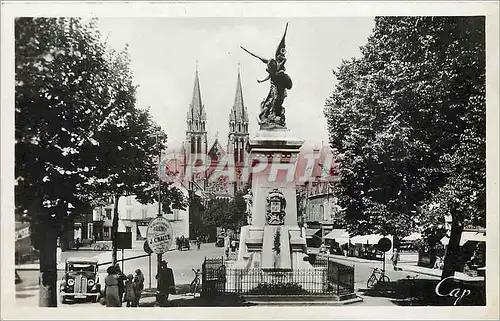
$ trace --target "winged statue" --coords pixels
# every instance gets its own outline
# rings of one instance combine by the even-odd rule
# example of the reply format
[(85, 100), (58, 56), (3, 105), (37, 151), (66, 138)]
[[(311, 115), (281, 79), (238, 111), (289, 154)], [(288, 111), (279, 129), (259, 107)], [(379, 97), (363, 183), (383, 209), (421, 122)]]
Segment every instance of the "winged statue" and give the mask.
[(270, 89), (268, 95), (261, 103), (261, 111), (259, 115), (259, 123), (261, 129), (286, 128), (285, 115), (285, 111), (283, 105), (284, 100), (287, 95), (287, 90), (292, 89), (292, 80), (286, 72), (285, 64), (287, 60), (286, 57), (286, 52), (285, 39), (288, 26), (287, 22), (283, 36), (276, 50), (274, 58), (267, 59), (259, 56), (240, 46), (244, 51), (257, 58), (266, 64), (267, 77), (262, 80), (258, 80), (259, 83), (270, 81)]

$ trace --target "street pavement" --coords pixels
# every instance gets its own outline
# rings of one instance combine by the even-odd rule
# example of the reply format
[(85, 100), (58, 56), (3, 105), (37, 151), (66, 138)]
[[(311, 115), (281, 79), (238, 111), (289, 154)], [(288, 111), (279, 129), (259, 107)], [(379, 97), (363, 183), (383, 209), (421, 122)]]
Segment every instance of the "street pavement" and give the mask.
[[(194, 297), (189, 293), (189, 285), (194, 276), (192, 269), (200, 269), (205, 257), (223, 257), (223, 248), (217, 247), (212, 243), (201, 244), (201, 249), (197, 251), (196, 247), (191, 247), (191, 251), (171, 251), (164, 254), (162, 259), (166, 259), (173, 270), (177, 288), (181, 289), (177, 295), (171, 296), (170, 300), (183, 302)], [(352, 258), (333, 255), (331, 258), (343, 264), (354, 266), (355, 270), (355, 289), (357, 294), (364, 300), (352, 305), (375, 306), (392, 306), (397, 304), (387, 296), (370, 293), (367, 288), (367, 281), (372, 273), (373, 267), (383, 268), (383, 262)], [(157, 262), (156, 254), (151, 257), (151, 278), (149, 270), (149, 257), (143, 257), (124, 262), (124, 274), (134, 274), (135, 269), (141, 269), (145, 277), (145, 289), (154, 288), (151, 290), (145, 290), (145, 294), (141, 300), (141, 306), (154, 306), (154, 289), (157, 283), (155, 278)], [(16, 302), (18, 306), (33, 307), (38, 306), (38, 270), (23, 270), (17, 270), (23, 282), (16, 286)], [(403, 280), (409, 277), (423, 279), (429, 279), (438, 280), (437, 276), (421, 274), (406, 270), (394, 271), (392, 266), (388, 260), (386, 266), (386, 274), (392, 281)], [(100, 263), (111, 262), (111, 252), (80, 251), (64, 252), (62, 256), (63, 261), (68, 257), (96, 257)], [(77, 304), (64, 304), (63, 307), (85, 306), (92, 307), (102, 307), (99, 303), (82, 302)], [(146, 254), (140, 249), (135, 250), (125, 250), (125, 258), (128, 258)], [(100, 279), (102, 284), (108, 265), (99, 266)], [(122, 252), (118, 252), (118, 260), (120, 261)], [(63, 271), (59, 271), (59, 278), (63, 277)]]
[[(214, 243), (201, 244), (200, 250), (197, 250), (195, 246), (192, 246), (190, 251), (180, 251), (174, 250), (163, 254), (163, 260), (167, 260), (169, 265), (173, 270), (176, 285), (181, 288), (188, 288), (188, 286), (194, 278), (194, 273), (192, 269), (201, 269), (202, 264), (205, 257), (222, 257), (223, 253), (223, 248), (215, 247)], [(23, 282), (16, 285), (16, 304), (19, 306), (30, 307), (34, 307), (38, 306), (38, 271), (33, 268), (19, 267), (18, 273)], [(151, 277), (149, 270), (149, 258), (148, 256), (127, 261), (124, 261), (124, 267), (123, 272), (126, 274), (134, 274), (135, 269), (141, 269), (145, 277), (145, 288), (156, 287), (156, 280), (157, 254), (151, 255)], [(100, 264), (111, 261), (111, 251), (104, 252), (85, 250), (63, 252), (61, 256), (63, 262), (67, 257), (92, 257), (97, 258)], [(124, 250), (124, 257), (128, 258), (143, 255), (146, 253), (141, 249)], [(80, 306), (101, 306), (99, 303), (79, 302), (79, 304), (69, 304), (59, 305), (65, 307)], [(99, 274), (100, 282), (102, 283), (106, 274), (106, 270), (110, 263), (99, 267)], [(63, 270), (58, 271), (58, 279), (63, 278)], [(121, 267), (121, 250), (118, 253), (118, 260)]]

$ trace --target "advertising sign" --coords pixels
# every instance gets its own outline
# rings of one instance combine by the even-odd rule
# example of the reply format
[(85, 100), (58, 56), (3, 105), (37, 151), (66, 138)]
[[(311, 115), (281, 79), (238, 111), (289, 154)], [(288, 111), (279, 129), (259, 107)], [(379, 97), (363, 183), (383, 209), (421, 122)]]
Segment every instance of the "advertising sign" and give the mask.
[(147, 241), (150, 248), (154, 253), (158, 254), (162, 254), (168, 251), (171, 247), (173, 239), (173, 230), (171, 225), (169, 221), (162, 217), (157, 217), (150, 222), (146, 233), (147, 237)]

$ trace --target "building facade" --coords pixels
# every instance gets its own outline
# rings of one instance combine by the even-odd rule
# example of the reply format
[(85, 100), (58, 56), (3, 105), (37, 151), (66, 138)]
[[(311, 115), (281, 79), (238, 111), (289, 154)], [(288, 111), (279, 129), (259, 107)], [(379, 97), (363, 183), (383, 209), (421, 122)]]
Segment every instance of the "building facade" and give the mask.
[[(120, 197), (118, 204), (118, 214), (119, 218), (118, 227), (118, 232), (132, 232), (132, 241), (135, 247), (141, 246), (146, 238), (146, 232), (150, 221), (158, 216), (158, 203), (142, 204), (136, 199), (134, 195)], [(114, 201), (111, 197), (106, 205), (94, 209), (93, 216), (93, 224), (89, 224), (87, 230), (89, 234), (86, 236), (92, 236), (93, 240), (102, 241), (111, 240), (111, 234), (112, 220), (114, 208)], [(185, 210), (178, 210), (174, 209), (172, 214), (166, 214), (162, 213), (163, 217), (170, 221), (174, 233), (174, 237), (179, 237), (183, 235), (189, 238), (189, 207)], [(187, 197), (187, 189), (177, 186)]]

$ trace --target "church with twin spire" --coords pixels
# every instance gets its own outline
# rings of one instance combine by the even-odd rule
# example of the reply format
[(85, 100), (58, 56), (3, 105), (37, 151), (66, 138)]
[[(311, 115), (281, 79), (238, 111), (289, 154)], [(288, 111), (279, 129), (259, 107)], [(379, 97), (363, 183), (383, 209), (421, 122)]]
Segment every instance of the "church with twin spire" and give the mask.
[[(207, 128), (207, 113), (202, 98), (198, 70), (196, 70), (192, 98), (187, 111), (185, 139), (180, 150), (182, 160), (176, 170), (188, 180), (189, 188), (204, 196), (204, 198), (230, 199), (234, 197), (235, 192), (244, 188), (246, 183), (240, 180), (247, 161), (248, 155), (246, 148), (249, 138), (249, 120), (247, 111), (244, 101), (240, 73), (238, 68), (236, 87), (233, 105), (229, 108), (228, 123), (229, 128), (227, 142), (220, 141), (217, 135), (213, 141), (208, 141)], [(194, 167), (198, 165), (196, 159), (200, 155), (206, 156), (209, 164), (207, 171), (197, 171)], [(223, 170), (218, 165), (223, 157), (232, 157), (231, 161), (227, 162), (229, 166)]]

